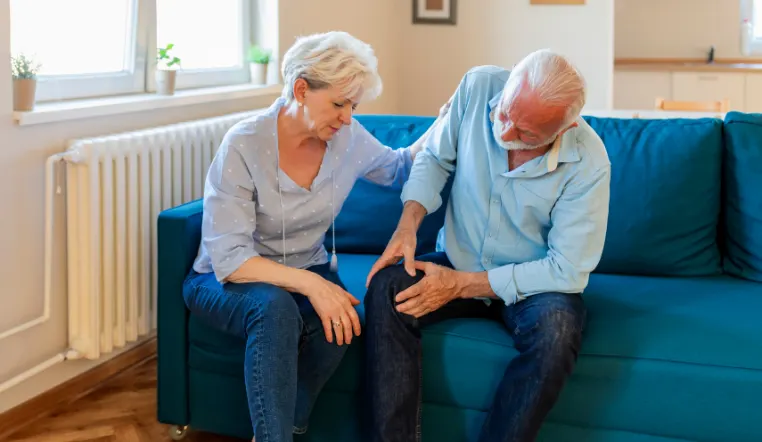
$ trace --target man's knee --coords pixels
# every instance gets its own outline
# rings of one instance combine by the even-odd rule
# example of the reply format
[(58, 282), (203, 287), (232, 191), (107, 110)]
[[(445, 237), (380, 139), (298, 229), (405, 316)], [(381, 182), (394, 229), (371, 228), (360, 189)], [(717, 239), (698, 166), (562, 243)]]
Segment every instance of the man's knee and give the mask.
[(395, 298), (397, 294), (416, 283), (421, 278), (417, 275), (416, 277), (410, 276), (402, 265), (394, 265), (385, 268), (376, 273), (371, 280), (364, 301), (366, 306), (366, 310), (392, 307), (396, 305)]

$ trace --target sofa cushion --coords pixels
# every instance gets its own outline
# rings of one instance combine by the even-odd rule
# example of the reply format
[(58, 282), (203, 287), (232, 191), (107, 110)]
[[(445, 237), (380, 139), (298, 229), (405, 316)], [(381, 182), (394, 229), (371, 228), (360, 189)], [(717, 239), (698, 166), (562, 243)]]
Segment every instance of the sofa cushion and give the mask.
[(723, 213), (724, 224), (722, 230), (725, 256), (724, 269), (730, 274), (762, 282), (762, 114), (745, 114), (737, 112), (731, 112), (726, 115), (724, 132), (725, 138)]
[[(762, 434), (762, 410), (756, 405), (762, 393), (762, 336), (759, 332), (758, 312), (762, 310), (762, 284), (728, 276), (677, 278), (594, 274), (584, 297), (589, 310), (589, 321), (579, 362), (550, 417), (553, 421), (586, 427), (597, 427), (695, 440), (750, 440), (752, 434)], [(424, 401), (431, 404), (485, 411), (489, 408), (495, 390), (507, 365), (517, 354), (510, 336), (500, 323), (475, 319), (456, 319), (436, 324), (423, 331), (424, 363)], [(242, 377), (243, 341), (217, 333), (190, 317), (190, 366), (196, 369)], [(326, 387), (330, 391), (360, 392), (363, 343), (362, 336), (350, 346), (343, 362)], [(341, 277), (350, 292), (363, 299), (365, 277), (376, 257), (341, 254), (339, 258)], [(698, 415), (706, 418), (699, 422), (694, 419)]]
[(596, 271), (604, 273), (687, 276), (712, 275), (721, 273), (721, 258), (717, 242), (717, 230), (720, 208), (721, 163), (723, 146), (722, 121), (718, 119), (625, 119), (586, 117), (587, 121), (603, 140), (612, 164), (610, 211), (606, 240), (602, 258)]
[[(397, 225), (402, 212), (401, 188), (387, 188), (361, 178), (353, 188), (336, 219), (336, 250), (345, 253), (357, 253), (382, 254)], [(401, 116), (389, 115), (360, 115), (355, 118), (383, 144), (393, 148), (407, 147), (423, 135), (436, 118), (430, 117)], [(445, 210), (440, 210), (425, 218), (418, 233), (418, 242), (417, 253), (422, 254), (434, 251), (438, 232), (444, 221)], [(443, 201), (447, 201), (451, 186), (451, 179), (442, 192)], [(325, 240), (330, 241), (331, 233), (330, 229)]]

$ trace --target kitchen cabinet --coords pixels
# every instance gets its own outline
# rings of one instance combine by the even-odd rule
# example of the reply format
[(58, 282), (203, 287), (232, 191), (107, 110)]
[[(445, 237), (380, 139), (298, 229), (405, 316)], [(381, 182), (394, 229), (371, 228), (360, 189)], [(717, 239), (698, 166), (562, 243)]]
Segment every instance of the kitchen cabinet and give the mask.
[(746, 73), (695, 72), (672, 72), (672, 100), (679, 101), (720, 101), (725, 99), (729, 100), (731, 110), (744, 111), (746, 101)]
[(668, 100), (687, 101), (719, 101), (725, 99), (729, 100), (731, 110), (762, 113), (762, 70), (738, 72), (674, 70), (654, 68), (653, 71), (642, 69), (638, 70), (624, 69), (614, 71), (614, 109), (631, 110), (654, 110), (656, 97), (661, 97)]
[(657, 97), (670, 97), (672, 88), (672, 77), (670, 71), (657, 72), (617, 71), (614, 76), (614, 109), (654, 109), (655, 103)]
[(762, 113), (762, 73), (756, 74), (746, 74), (746, 103), (745, 112), (758, 113)]

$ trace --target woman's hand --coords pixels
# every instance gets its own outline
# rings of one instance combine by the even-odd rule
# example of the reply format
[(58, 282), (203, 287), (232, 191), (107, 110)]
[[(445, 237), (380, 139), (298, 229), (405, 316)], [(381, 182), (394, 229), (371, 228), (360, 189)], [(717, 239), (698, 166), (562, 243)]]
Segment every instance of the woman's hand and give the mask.
[(354, 306), (361, 302), (337, 285), (312, 272), (306, 271), (306, 277), (300, 292), (308, 298), (323, 324), (327, 341), (332, 342), (335, 333), (337, 345), (350, 344), (353, 336), (359, 336), (361, 331), (360, 321)]
[(439, 116), (438, 114), (438, 119), (441, 119), (445, 117), (448, 112), (450, 108), (454, 95), (448, 99), (448, 100), (440, 109)]

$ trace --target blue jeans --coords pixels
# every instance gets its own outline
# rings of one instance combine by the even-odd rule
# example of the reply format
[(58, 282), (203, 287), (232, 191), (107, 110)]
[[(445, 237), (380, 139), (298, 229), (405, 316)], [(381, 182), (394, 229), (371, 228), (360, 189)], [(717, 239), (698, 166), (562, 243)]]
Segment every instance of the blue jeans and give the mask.
[[(416, 277), (410, 277), (400, 265), (384, 269), (374, 276), (365, 299), (367, 352), (366, 356), (367, 384), (370, 406), (370, 442), (412, 442), (421, 440), (421, 377), (422, 369), (421, 328), (443, 320), (461, 317), (486, 318), (503, 322), (512, 336), (519, 355), (510, 362), (498, 387), (478, 440), (482, 442), (522, 442), (535, 440), (543, 421), (554, 404), (576, 362), (587, 312), (579, 294), (544, 293), (531, 296), (522, 302), (506, 306), (500, 299), (488, 305), (480, 300), (456, 300), (418, 319), (396, 311), (395, 295), (422, 279), (423, 273), (418, 271)], [(417, 259), (452, 267), (444, 253), (434, 253)]]
[[(266, 283), (218, 283), (213, 273), (201, 274), (191, 271), (185, 282), (184, 292), (185, 302), (192, 314), (214, 327), (246, 340), (245, 356), (243, 369), (251, 421), (257, 442), (279, 442), (292, 441), (294, 433), (300, 434), (306, 432), (310, 413), (321, 389), (338, 366), (348, 346), (327, 342), (321, 320), (306, 297)], [(327, 264), (308, 269), (344, 288), (337, 274), (331, 272)]]

